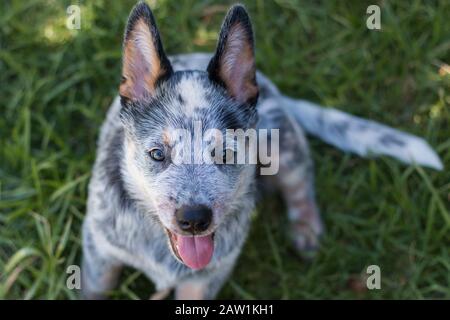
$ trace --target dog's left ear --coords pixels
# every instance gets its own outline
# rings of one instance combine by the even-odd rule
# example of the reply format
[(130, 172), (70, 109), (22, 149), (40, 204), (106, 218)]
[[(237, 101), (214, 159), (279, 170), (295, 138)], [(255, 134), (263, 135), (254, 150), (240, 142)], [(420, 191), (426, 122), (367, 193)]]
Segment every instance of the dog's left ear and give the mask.
[(223, 23), (216, 51), (208, 66), (209, 79), (223, 86), (232, 97), (241, 103), (247, 103), (251, 105), (255, 105), (258, 97), (258, 87), (256, 81), (256, 71), (254, 53), (254, 38), (250, 19), (245, 9), (242, 5), (235, 5), (229, 11)]
[(173, 71), (170, 63), (165, 54), (157, 27), (153, 16), (151, 10), (145, 2), (139, 2), (133, 9), (129, 17), (125, 33), (123, 48), (123, 57), (122, 80), (119, 91), (122, 99), (134, 101), (139, 101), (152, 96), (155, 92), (158, 83), (172, 74)]

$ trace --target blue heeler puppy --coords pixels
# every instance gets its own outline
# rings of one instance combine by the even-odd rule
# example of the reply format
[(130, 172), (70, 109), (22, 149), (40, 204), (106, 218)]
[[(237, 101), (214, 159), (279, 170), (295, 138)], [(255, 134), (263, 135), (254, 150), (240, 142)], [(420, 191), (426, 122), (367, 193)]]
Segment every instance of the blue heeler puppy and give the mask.
[[(361, 155), (389, 155), (407, 163), (415, 163), (439, 169), (443, 168), (439, 158), (424, 140), (371, 121), (361, 119), (330, 108), (322, 108), (312, 103), (286, 97), (263, 75), (255, 70), (253, 28), (244, 7), (237, 5), (231, 8), (224, 21), (215, 53), (182, 55), (169, 58), (165, 55), (159, 33), (150, 9), (145, 3), (139, 3), (133, 10), (128, 20), (123, 47), (123, 68), (119, 94), (109, 111), (99, 137), (97, 157), (89, 187), (89, 196), (83, 230), (82, 290), (85, 298), (103, 298), (114, 286), (123, 265), (132, 266), (142, 271), (154, 282), (159, 293), (156, 298), (174, 288), (176, 299), (205, 299), (214, 298), (232, 270), (247, 235), (256, 194), (265, 185), (280, 191), (286, 202), (291, 223), (289, 232), (298, 250), (312, 250), (317, 248), (323, 227), (314, 197), (312, 162), (303, 130), (341, 149)], [(175, 163), (172, 156), (182, 153), (193, 159), (200, 151), (192, 148), (188, 141), (172, 133), (181, 128), (194, 136), (195, 123), (201, 123), (200, 130), (217, 129), (222, 133), (227, 129), (278, 129), (279, 154), (271, 147), (271, 165), (277, 169), (277, 175), (259, 175), (265, 164)], [(220, 139), (206, 139), (200, 143), (209, 150), (223, 149)], [(228, 149), (219, 157), (228, 157)], [(211, 158), (219, 156), (211, 151)]]

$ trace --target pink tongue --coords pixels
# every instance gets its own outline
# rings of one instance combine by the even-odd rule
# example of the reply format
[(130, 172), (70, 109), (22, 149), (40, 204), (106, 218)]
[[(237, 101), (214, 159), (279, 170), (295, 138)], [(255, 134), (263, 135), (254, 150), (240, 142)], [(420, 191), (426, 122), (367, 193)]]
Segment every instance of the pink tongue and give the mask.
[(198, 236), (192, 237), (183, 236), (177, 235), (178, 248), (178, 252), (182, 259), (185, 264), (189, 267), (193, 269), (201, 269), (205, 267), (210, 261), (212, 257), (214, 249), (214, 245), (212, 237), (212, 234), (200, 237)]

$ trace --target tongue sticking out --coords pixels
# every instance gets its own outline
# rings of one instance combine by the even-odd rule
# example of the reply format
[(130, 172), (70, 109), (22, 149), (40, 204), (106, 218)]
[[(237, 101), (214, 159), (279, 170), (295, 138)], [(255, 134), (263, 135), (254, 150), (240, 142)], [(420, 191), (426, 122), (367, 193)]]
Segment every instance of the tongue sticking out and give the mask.
[(192, 269), (201, 269), (205, 267), (210, 261), (212, 257), (214, 249), (214, 245), (212, 237), (212, 234), (205, 236), (190, 236), (190, 237), (177, 235), (178, 251), (181, 258), (186, 265)]

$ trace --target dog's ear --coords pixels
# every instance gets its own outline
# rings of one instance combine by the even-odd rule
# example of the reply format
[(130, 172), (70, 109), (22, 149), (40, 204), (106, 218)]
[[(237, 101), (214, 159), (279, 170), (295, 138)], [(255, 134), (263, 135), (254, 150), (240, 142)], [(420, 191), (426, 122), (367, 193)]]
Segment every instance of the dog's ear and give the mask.
[(151, 9), (143, 2), (139, 2), (133, 9), (130, 15), (125, 32), (123, 47), (123, 57), (122, 78), (119, 91), (122, 99), (134, 101), (138, 101), (150, 97), (154, 94), (158, 82), (168, 77), (173, 71), (171, 65), (164, 52), (160, 36)]
[(235, 5), (229, 11), (223, 23), (216, 51), (208, 66), (209, 79), (223, 86), (231, 96), (241, 103), (247, 103), (251, 105), (255, 105), (258, 97), (258, 89), (256, 81), (256, 73), (254, 53), (254, 41), (252, 28), (250, 19), (245, 9), (242, 5)]

